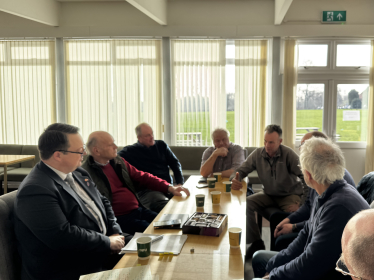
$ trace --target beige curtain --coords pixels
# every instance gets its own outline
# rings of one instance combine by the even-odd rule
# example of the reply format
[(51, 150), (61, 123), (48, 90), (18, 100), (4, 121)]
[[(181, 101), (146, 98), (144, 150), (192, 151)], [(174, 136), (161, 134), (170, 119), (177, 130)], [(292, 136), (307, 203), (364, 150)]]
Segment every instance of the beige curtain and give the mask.
[(368, 112), (367, 121), (368, 119), (367, 136), (366, 156), (365, 163), (365, 174), (374, 171), (374, 41), (371, 41), (371, 62), (369, 78), (369, 83)]
[(37, 144), (40, 135), (45, 127), (56, 121), (55, 80), (55, 45), (54, 41), (49, 41), (0, 41), (0, 120), (1, 124), (0, 135), (0, 144)]
[(136, 142), (135, 127), (142, 122), (148, 122), (153, 128), (156, 139), (161, 139), (162, 114), (161, 83), (160, 40), (65, 40), (67, 93), (68, 99), (68, 123), (79, 126), (85, 140), (92, 131), (103, 130), (111, 133), (119, 145), (127, 145)]
[(263, 135), (265, 127), (266, 116), (267, 68), (268, 61), (267, 52), (268, 40), (235, 40), (235, 129), (235, 142), (243, 146), (256, 146), (258, 147), (263, 145)]
[(294, 149), (295, 145), (296, 129), (296, 102), (297, 76), (297, 46), (295, 40), (286, 40), (284, 47), (284, 63), (283, 86), (283, 93), (282, 116), (283, 144), (290, 147)]
[(178, 145), (211, 145), (212, 142), (210, 136), (211, 130), (217, 127), (226, 127), (226, 101), (225, 78), (225, 40), (172, 40), (173, 93), (174, 93), (176, 121), (175, 119), (176, 134), (172, 135), (172, 141)]

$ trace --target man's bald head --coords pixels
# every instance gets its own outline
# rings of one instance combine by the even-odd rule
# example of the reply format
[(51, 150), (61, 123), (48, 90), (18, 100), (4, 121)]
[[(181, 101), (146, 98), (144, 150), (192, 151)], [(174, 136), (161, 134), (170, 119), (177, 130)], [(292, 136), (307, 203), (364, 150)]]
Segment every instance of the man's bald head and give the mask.
[(114, 138), (108, 132), (102, 131), (95, 131), (90, 134), (86, 145), (90, 155), (92, 155), (96, 161), (104, 163), (116, 157), (117, 155), (117, 148), (118, 148), (114, 142)]
[(145, 146), (148, 147), (155, 145), (154, 137), (153, 135), (153, 131), (150, 125), (146, 123), (140, 123), (135, 129), (139, 143), (140, 143)]
[(369, 280), (374, 280), (374, 209), (368, 209), (360, 212), (353, 217), (347, 224), (344, 230), (342, 238), (342, 257), (351, 274)]
[(302, 144), (307, 140), (308, 140), (313, 137), (319, 138), (323, 138), (327, 140), (328, 138), (325, 134), (319, 131), (312, 131), (314, 132), (309, 132), (305, 134), (301, 140), (301, 144)]

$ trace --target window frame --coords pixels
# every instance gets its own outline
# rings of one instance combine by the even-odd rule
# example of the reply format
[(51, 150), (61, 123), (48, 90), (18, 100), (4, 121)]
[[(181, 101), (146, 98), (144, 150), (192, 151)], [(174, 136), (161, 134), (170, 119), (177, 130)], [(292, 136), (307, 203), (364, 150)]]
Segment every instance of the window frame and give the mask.
[[(328, 40), (314, 39), (299, 39), (296, 45), (311, 44), (328, 44), (328, 60), (330, 63), (328, 67), (308, 67), (306, 68), (302, 66), (298, 67), (298, 80), (297, 84), (303, 84), (307, 83), (312, 84), (321, 83), (325, 83), (324, 103), (323, 114), (323, 126), (322, 131), (327, 135), (335, 140), (336, 132), (337, 96), (337, 84), (369, 84), (369, 67), (362, 67), (358, 69), (354, 67), (346, 66), (336, 66), (337, 56), (337, 46), (343, 44), (367, 45), (372, 43), (367, 39), (332, 39)], [(366, 141), (338, 141), (337, 143), (343, 148), (366, 148)], [(296, 140), (296, 144), (300, 144), (300, 140)]]

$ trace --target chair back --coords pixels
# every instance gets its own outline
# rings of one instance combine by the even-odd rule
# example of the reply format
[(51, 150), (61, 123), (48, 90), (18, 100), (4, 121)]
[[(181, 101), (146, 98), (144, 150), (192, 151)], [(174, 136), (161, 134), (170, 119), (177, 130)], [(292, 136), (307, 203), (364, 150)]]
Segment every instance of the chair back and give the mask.
[(0, 196), (0, 263), (0, 280), (17, 280), (21, 279), (21, 259), (18, 253), (17, 248), (17, 241), (15, 236), (14, 227), (13, 220), (12, 222), (14, 211), (14, 202), (16, 197), (17, 191), (14, 191), (7, 194)]

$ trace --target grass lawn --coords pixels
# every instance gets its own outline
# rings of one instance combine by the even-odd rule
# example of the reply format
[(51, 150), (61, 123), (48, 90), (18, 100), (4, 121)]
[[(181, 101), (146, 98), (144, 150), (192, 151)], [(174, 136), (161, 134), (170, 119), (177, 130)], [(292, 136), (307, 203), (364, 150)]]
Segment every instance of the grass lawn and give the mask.
[[(360, 110), (360, 117), (361, 121), (343, 121), (343, 111), (347, 109), (337, 109), (337, 124), (336, 133), (340, 135), (339, 141), (366, 141), (367, 125), (367, 110)], [(205, 119), (210, 117), (204, 113), (180, 113), (180, 121), (184, 127), (184, 132), (202, 132), (202, 139), (207, 145), (211, 145), (210, 132), (211, 131), (210, 126), (206, 127), (204, 124), (206, 123)], [(323, 110), (297, 110), (296, 121), (296, 127), (318, 127), (320, 132), (322, 129), (322, 118)], [(230, 132), (230, 141), (235, 142), (235, 128), (234, 111), (229, 111), (227, 114), (226, 127)], [(301, 134), (303, 135), (308, 132), (305, 130), (297, 130), (297, 134)], [(177, 131), (180, 132), (178, 125), (178, 118), (177, 121)]]

